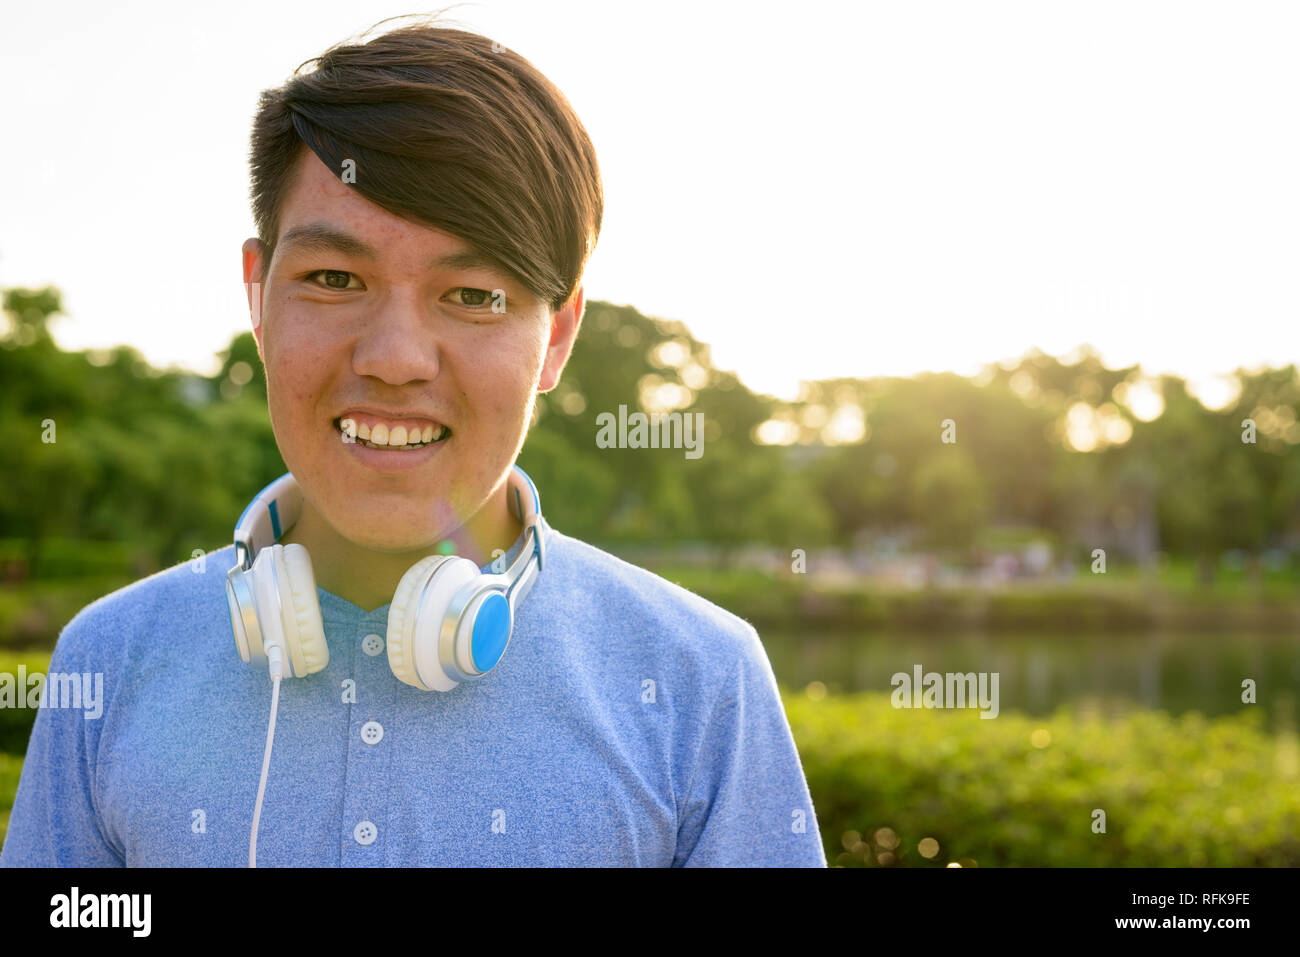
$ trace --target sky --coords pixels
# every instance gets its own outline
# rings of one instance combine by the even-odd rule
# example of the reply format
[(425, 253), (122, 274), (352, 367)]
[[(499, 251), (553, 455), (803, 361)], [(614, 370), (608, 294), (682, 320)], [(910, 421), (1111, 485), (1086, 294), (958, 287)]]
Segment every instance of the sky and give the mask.
[[(1203, 382), (1234, 369), (1300, 362), (1300, 56), (1300, 5), (1271, 2), (966, 2), (629, 3), (479, 0), (450, 10), (456, 26), (488, 35), (528, 58), (566, 94), (594, 141), (605, 188), (605, 222), (585, 280), (587, 298), (632, 305), (647, 315), (681, 321), (753, 390), (793, 399), (801, 380), (948, 370), (968, 374), (1036, 347), (1058, 356), (1089, 342), (1111, 367), (1136, 364)], [(131, 344), (153, 362), (212, 374), (232, 336), (250, 328), (240, 269), (240, 244), (254, 232), (248, 200), (248, 134), (259, 91), (282, 84), (299, 64), (386, 17), (437, 9), (370, 2), (264, 0), (216, 5), (149, 3), (9, 4), (0, 19), (7, 41), (0, 62), (7, 182), (0, 194), (0, 287), (58, 285), (68, 314), (50, 327), (67, 350)]]

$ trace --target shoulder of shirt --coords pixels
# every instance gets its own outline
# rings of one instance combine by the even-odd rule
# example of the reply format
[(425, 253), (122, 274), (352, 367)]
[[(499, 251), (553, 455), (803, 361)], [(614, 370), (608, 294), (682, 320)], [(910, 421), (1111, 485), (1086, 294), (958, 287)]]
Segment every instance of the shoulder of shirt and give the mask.
[[(84, 606), (61, 630), (56, 647), (57, 652), (64, 660), (92, 655), (101, 658), (123, 650), (127, 641), (156, 627), (159, 621), (179, 621), (197, 619), (195, 614), (205, 601), (209, 605), (219, 597), (221, 607), (225, 608), (224, 585), (227, 570), (234, 565), (234, 549), (232, 545), (203, 555), (201, 565), (199, 559), (186, 560), (124, 586)], [(222, 619), (215, 624), (227, 625)]]
[[(591, 609), (617, 621), (619, 629), (650, 639), (678, 644), (709, 653), (724, 668), (741, 660), (767, 660), (756, 629), (750, 622), (702, 597), (646, 569), (630, 563), (589, 543), (552, 530), (546, 553), (548, 564), (541, 574), (561, 581), (559, 599)], [(569, 583), (581, 584), (581, 589), (574, 589)]]

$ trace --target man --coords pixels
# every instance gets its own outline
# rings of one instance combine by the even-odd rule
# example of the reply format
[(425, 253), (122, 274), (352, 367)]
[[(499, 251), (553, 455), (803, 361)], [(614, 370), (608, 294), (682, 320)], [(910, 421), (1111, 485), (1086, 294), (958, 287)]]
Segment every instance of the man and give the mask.
[(259, 236), (243, 244), (243, 269), (277, 445), (302, 494), (301, 514), (278, 543), (306, 548), (316, 588), (280, 583), (280, 596), (293, 608), (319, 607), (328, 664), (275, 685), (278, 714), (262, 805), (258, 789), (273, 685), (233, 651), (224, 580), (238, 559), (233, 546), (150, 577), (85, 607), (60, 634), (51, 672), (104, 674), (101, 718), (43, 708), (35, 725), (1, 860), (6, 865), (242, 866), (258, 797), (257, 865), (826, 866), (813, 806), (766, 654), (752, 626), (701, 598), (559, 531), (545, 529), (545, 563), (515, 612), (508, 650), (486, 676), (434, 693), (395, 673), (391, 609), (404, 574), (422, 559), (448, 547), (486, 572), (510, 566), (530, 542), (506, 481), (524, 441), (536, 396), (558, 384), (585, 308), (580, 278), (599, 231), (603, 199), (593, 145), (565, 98), (523, 58), (476, 35), (422, 24), (326, 52), (314, 69), (263, 95), (252, 136), (253, 205)]

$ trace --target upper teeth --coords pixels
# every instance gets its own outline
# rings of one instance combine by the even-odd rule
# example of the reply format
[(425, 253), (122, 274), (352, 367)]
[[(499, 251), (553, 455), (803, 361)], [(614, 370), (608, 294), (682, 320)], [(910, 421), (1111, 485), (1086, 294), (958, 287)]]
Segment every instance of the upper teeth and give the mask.
[(341, 419), (339, 423), (340, 431), (346, 436), (352, 436), (375, 445), (397, 447), (431, 442), (436, 437), (441, 439), (447, 427), (426, 422), (422, 427), (419, 423), (397, 424), (391, 426), (387, 423), (375, 421), (368, 422), (349, 416)]

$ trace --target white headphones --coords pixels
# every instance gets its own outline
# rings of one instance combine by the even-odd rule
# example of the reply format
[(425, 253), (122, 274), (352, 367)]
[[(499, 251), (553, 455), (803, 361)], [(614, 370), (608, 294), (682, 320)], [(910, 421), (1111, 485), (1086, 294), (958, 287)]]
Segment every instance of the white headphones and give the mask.
[[(525, 544), (509, 569), (502, 573), (499, 558), (491, 574), (484, 573), (468, 558), (435, 554), (419, 560), (400, 580), (389, 610), (386, 647), (391, 670), (399, 680), (425, 691), (450, 691), (463, 681), (482, 678), (499, 662), (508, 644), (518, 603), (526, 596), (542, 567), (549, 528), (541, 515), (539, 494), (529, 478), (516, 464), (508, 480), (517, 516), (525, 529)], [(237, 564), (228, 573), (226, 590), (231, 623), (240, 659), (256, 667), (270, 667), (288, 677), (303, 677), (326, 668), (329, 658), (311, 562), (304, 546), (275, 544), (301, 515), (302, 494), (292, 474), (287, 473), (263, 489), (241, 514), (233, 534)]]

